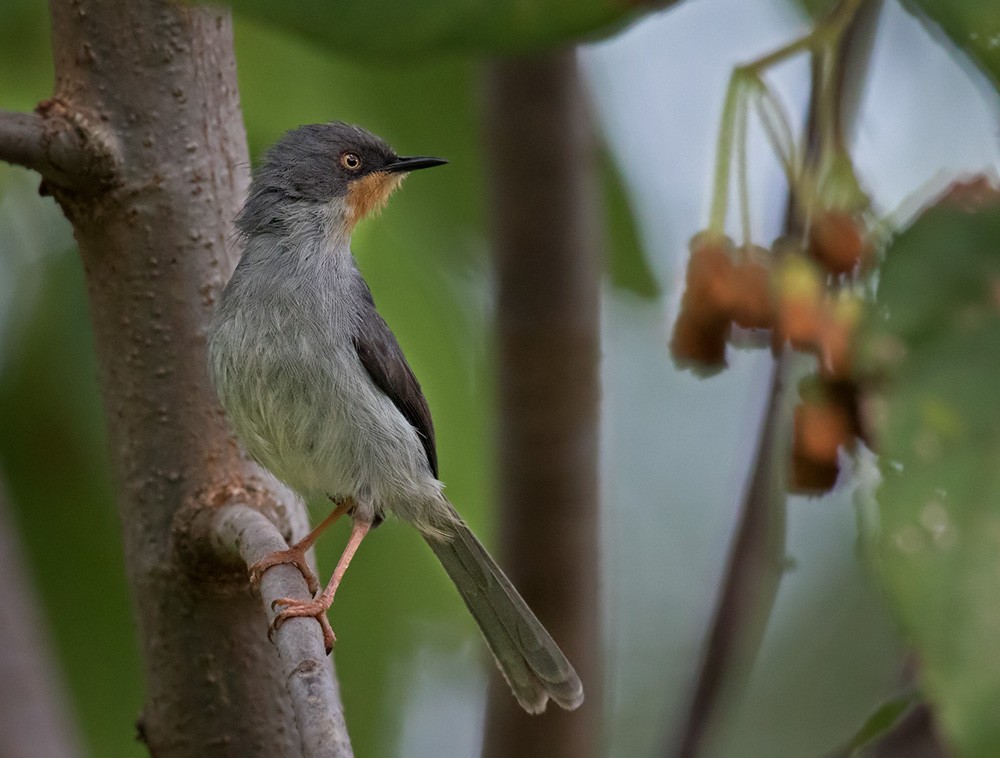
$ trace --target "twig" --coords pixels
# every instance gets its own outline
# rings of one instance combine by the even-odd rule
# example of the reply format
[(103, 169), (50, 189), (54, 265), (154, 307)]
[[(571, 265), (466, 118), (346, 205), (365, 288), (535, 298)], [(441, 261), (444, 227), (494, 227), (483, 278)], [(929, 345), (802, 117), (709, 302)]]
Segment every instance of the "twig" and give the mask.
[(6, 162), (37, 170), (44, 163), (45, 151), (43, 144), (43, 119), (35, 113), (24, 113), (5, 111), (0, 111), (0, 157)]
[(47, 100), (40, 105), (37, 112), (25, 113), (0, 110), (0, 160), (37, 171), (51, 185), (69, 189), (98, 188), (114, 182), (116, 161), (113, 151), (97, 133), (86, 127), (79, 116), (73, 115), (57, 100)]
[[(272, 634), (286, 679), (305, 758), (348, 758), (352, 753), (338, 690), (319, 626), (313, 619), (295, 618), (284, 623)], [(286, 549), (288, 545), (274, 524), (260, 511), (244, 505), (227, 505), (218, 508), (202, 509), (192, 520), (190, 537), (223, 561), (238, 561), (243, 570), (271, 552)], [(260, 594), (268, 624), (273, 618), (272, 602), (281, 597), (310, 598), (306, 583), (299, 570), (291, 566), (281, 565), (265, 572), (260, 582)]]

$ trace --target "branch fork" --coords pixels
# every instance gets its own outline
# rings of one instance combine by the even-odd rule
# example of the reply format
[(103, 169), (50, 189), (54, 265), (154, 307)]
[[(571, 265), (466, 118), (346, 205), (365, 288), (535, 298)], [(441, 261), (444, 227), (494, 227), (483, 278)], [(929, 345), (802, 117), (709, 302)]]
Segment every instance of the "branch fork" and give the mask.
[(119, 155), (108, 133), (97, 127), (77, 109), (56, 97), (39, 102), (34, 112), (26, 113), (0, 110), (0, 160), (34, 170), (42, 176), (44, 189), (58, 189), (75, 192), (87, 191), (94, 192), (113, 186), (119, 182)]

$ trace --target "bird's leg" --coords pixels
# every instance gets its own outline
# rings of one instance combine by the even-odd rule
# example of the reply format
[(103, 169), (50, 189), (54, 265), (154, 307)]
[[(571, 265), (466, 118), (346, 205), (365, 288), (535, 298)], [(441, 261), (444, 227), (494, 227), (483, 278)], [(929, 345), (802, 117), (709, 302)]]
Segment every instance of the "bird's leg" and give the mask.
[(372, 525), (372, 521), (356, 519), (353, 523), (351, 535), (339, 560), (329, 583), (322, 593), (311, 601), (306, 601), (290, 598), (277, 599), (272, 604), (272, 608), (278, 606), (283, 608), (274, 619), (272, 628), (276, 629), (287, 619), (297, 617), (316, 617), (323, 628), (327, 650), (329, 654), (336, 639), (328, 620), (326, 614), (332, 604), (336, 591), (350, 563), (360, 544)]
[(332, 512), (304, 538), (288, 549), (276, 551), (265, 556), (250, 567), (250, 582), (253, 587), (258, 587), (263, 574), (270, 568), (277, 565), (288, 564), (295, 565), (301, 572), (307, 583), (310, 594), (315, 594), (319, 588), (319, 583), (314, 573), (306, 560), (306, 552), (323, 532), (354, 505), (353, 499), (349, 497), (338, 501), (332, 501), (337, 505)]

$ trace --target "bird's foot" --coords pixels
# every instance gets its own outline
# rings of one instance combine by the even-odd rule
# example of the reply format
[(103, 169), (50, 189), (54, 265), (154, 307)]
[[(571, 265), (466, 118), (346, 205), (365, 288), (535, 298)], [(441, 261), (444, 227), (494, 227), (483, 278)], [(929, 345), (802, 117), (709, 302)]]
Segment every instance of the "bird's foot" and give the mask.
[(263, 574), (269, 569), (277, 565), (290, 564), (297, 567), (306, 581), (310, 594), (315, 594), (319, 588), (318, 579), (306, 559), (306, 548), (297, 545), (287, 549), (276, 551), (267, 555), (252, 565), (249, 570), (250, 582), (254, 588), (258, 588)]
[(323, 633), (327, 655), (332, 651), (336, 638), (327, 616), (330, 605), (321, 599), (303, 600), (288, 598), (279, 598), (272, 603), (272, 610), (277, 607), (283, 608), (275, 617), (269, 631), (269, 637), (286, 621), (291, 618), (304, 617), (313, 617), (320, 623)]

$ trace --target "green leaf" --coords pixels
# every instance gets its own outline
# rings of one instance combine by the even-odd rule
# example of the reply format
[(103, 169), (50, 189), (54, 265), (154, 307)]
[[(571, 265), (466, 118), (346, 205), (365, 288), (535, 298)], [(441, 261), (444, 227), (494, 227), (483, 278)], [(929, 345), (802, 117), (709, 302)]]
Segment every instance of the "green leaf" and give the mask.
[(602, 162), (601, 171), (603, 182), (604, 217), (607, 224), (607, 237), (609, 245), (609, 271), (612, 284), (618, 288), (626, 290), (643, 299), (651, 300), (660, 296), (661, 289), (649, 265), (622, 178), (610, 157), (605, 153)]
[(896, 723), (918, 702), (919, 696), (917, 692), (910, 690), (892, 697), (880, 704), (869, 716), (850, 740), (845, 747), (832, 754), (829, 758), (853, 758), (862, 749), (891, 730)]
[(890, 245), (880, 279), (877, 311), (866, 326), (862, 362), (886, 376), (884, 423), (879, 434), (883, 481), (876, 494), (881, 522), (876, 549), (880, 573), (897, 616), (921, 663), (922, 690), (932, 703), (941, 726), (960, 756), (995, 756), (1000, 740), (1000, 469), (1000, 402), (997, 398), (1000, 373), (1000, 210), (992, 208), (967, 213), (949, 203), (931, 209)]
[(932, 21), (961, 49), (989, 74), (995, 86), (1000, 87), (1000, 4), (994, 0), (911, 0), (906, 4), (919, 15)]
[(646, 2), (642, 0), (370, 0), (292, 0), (285, 2), (270, 0), (233, 0), (234, 9), (239, 13), (272, 26), (303, 36), (338, 54), (401, 58), (431, 53), (454, 52), (521, 53), (608, 34), (648, 11), (666, 7), (677, 0)]

